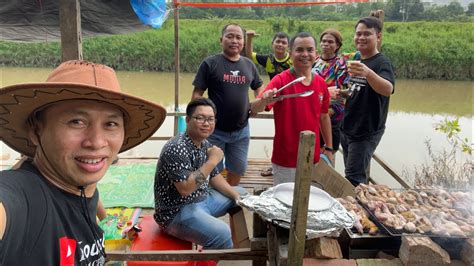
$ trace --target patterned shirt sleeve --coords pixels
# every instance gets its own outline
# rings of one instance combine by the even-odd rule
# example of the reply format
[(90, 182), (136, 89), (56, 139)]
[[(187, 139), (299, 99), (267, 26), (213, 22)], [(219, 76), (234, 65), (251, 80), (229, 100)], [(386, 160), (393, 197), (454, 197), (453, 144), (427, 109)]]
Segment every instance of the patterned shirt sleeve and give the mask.
[(174, 182), (181, 182), (187, 180), (189, 176), (193, 171), (188, 150), (186, 148), (182, 143), (178, 145), (174, 145), (161, 156), (160, 160), (162, 160), (162, 164), (163, 169), (166, 173), (168, 178)]

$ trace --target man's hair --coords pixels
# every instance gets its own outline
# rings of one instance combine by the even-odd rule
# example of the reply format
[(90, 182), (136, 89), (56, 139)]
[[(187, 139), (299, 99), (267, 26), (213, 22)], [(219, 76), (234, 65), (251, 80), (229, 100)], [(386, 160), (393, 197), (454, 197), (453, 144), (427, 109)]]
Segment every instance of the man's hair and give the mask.
[(244, 28), (240, 25), (236, 23), (232, 23), (225, 25), (222, 30), (221, 33), (221, 37), (223, 37), (226, 31), (229, 26), (235, 26), (240, 27), (240, 28), (242, 31), (244, 38), (245, 36), (245, 32)]
[(328, 34), (333, 36), (335, 38), (336, 42), (337, 43), (339, 47), (335, 52), (337, 53), (342, 46), (342, 36), (340, 32), (338, 30), (334, 29), (327, 29), (321, 33), (320, 38), (320, 42), (321, 42), (324, 36)]
[(377, 18), (375, 17), (365, 17), (363, 18), (362, 18), (356, 23), (355, 28), (361, 23), (365, 25), (367, 28), (372, 29), (372, 28), (375, 29), (376, 33), (378, 33), (382, 32), (383, 26), (382, 22)]
[(216, 113), (216, 107), (212, 100), (211, 100), (207, 98), (198, 98), (189, 102), (186, 108), (186, 114), (188, 117), (192, 117), (193, 113), (194, 115), (195, 109), (199, 106), (210, 106), (213, 110), (215, 115)]
[(291, 38), (289, 45), (290, 50), (294, 49), (293, 48), (294, 43), (297, 38), (312, 38), (315, 44), (316, 44), (316, 42), (314, 38), (311, 34), (312, 33), (304, 32), (300, 32), (295, 35), (295, 36)]
[(279, 32), (275, 34), (272, 40), (272, 44), (277, 38), (283, 39), (283, 38), (287, 39), (288, 43), (290, 39), (287, 33), (283, 32)]

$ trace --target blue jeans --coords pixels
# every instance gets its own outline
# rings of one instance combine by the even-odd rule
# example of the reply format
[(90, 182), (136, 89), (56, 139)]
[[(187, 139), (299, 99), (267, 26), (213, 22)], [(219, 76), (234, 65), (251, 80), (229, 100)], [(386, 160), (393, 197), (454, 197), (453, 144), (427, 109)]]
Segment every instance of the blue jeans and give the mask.
[[(217, 218), (226, 214), (229, 209), (237, 206), (235, 201), (225, 196), (214, 189), (210, 189), (209, 194), (206, 199), (200, 202), (187, 205), (181, 209), (165, 230), (166, 233), (176, 237), (202, 246), (206, 249), (229, 249), (233, 247), (230, 227), (223, 221)], [(242, 187), (233, 187), (239, 194), (243, 195), (248, 192)]]
[(341, 144), (343, 151), (343, 156), (345, 168), (345, 175), (348, 180), (355, 186), (361, 183), (368, 183), (368, 172), (370, 165), (370, 161), (382, 137), (384, 132), (381, 132), (363, 139), (356, 139), (351, 137), (344, 134), (344, 132), (341, 132)]
[(212, 144), (217, 146), (223, 150), (224, 154), (224, 160), (219, 163), (217, 167), (220, 173), (224, 169), (224, 165), (227, 170), (231, 172), (235, 173), (241, 176), (245, 173), (247, 166), (247, 158), (249, 146), (250, 136), (249, 124), (247, 126), (239, 130), (228, 132), (223, 131), (216, 129), (215, 130), (212, 135), (208, 137), (208, 141)]

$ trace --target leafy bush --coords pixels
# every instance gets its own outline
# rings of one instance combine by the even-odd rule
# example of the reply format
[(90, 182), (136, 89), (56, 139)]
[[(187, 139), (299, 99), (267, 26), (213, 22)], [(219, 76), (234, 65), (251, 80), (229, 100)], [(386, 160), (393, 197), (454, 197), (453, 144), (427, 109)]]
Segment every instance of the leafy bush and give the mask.
[[(415, 166), (415, 173), (411, 175), (404, 171), (404, 176), (413, 181), (415, 185), (424, 187), (429, 186), (437, 186), (452, 189), (464, 189), (469, 188), (473, 189), (474, 183), (472, 172), (474, 169), (474, 164), (471, 159), (473, 145), (467, 138), (463, 139), (459, 137), (460, 129), (458, 119), (450, 120), (446, 119), (442, 122), (437, 123), (435, 129), (446, 134), (447, 141), (451, 145), (449, 149), (438, 152), (433, 151), (430, 141), (426, 141), (426, 146), (430, 162)], [(463, 160), (459, 152), (469, 155), (467, 159)]]

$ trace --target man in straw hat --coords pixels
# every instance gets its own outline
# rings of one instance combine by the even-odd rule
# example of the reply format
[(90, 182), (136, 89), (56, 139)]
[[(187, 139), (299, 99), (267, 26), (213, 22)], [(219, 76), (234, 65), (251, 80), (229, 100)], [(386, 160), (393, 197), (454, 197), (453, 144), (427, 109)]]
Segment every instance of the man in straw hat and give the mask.
[(0, 90), (0, 140), (18, 152), (31, 158), (22, 164), (19, 169), (0, 172), (0, 265), (103, 265), (105, 260), (103, 233), (95, 221), (97, 203), (99, 196), (95, 185), (104, 175), (117, 154), (132, 148), (146, 140), (158, 129), (165, 119), (166, 111), (161, 106), (121, 92), (114, 70), (106, 66), (83, 61), (68, 61), (56, 68), (44, 83), (22, 84), (5, 87)]

